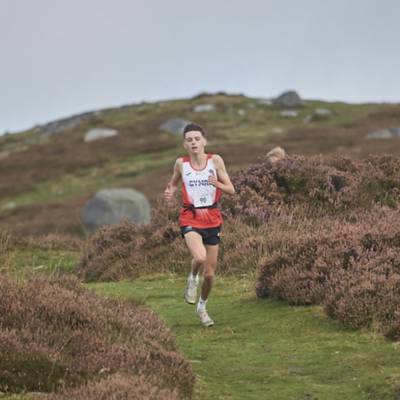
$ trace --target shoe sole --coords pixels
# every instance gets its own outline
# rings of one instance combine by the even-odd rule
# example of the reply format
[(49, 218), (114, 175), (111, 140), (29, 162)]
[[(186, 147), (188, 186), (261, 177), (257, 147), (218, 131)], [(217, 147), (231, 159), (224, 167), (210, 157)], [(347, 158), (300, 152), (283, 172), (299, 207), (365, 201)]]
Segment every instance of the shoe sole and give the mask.
[(186, 297), (186, 293), (184, 293), (184, 296), (183, 296), (186, 303), (189, 304), (193, 305), (196, 304), (196, 300), (192, 301), (189, 301)]
[[(214, 325), (214, 321), (212, 321), (206, 324), (202, 322), (201, 321), (200, 319), (200, 324), (205, 327), (210, 327)], [(197, 315), (197, 311), (196, 309), (196, 313)]]

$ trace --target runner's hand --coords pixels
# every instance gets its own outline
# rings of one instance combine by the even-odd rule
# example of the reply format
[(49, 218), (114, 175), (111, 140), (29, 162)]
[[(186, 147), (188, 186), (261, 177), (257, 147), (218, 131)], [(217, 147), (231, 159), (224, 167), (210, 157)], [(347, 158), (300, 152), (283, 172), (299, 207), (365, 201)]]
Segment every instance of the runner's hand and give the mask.
[(216, 187), (218, 187), (218, 183), (219, 183), (217, 178), (213, 175), (210, 175), (208, 179), (208, 182), (212, 185)]
[(173, 197), (174, 191), (170, 183), (168, 183), (166, 189), (164, 191), (164, 197), (167, 201), (171, 201)]

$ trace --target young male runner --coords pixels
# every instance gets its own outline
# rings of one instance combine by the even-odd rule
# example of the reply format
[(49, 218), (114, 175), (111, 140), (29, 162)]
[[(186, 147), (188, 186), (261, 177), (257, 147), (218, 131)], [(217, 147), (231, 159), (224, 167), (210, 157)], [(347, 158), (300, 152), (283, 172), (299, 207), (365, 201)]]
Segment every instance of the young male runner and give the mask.
[(184, 296), (187, 303), (195, 305), (197, 297), (197, 287), (199, 280), (198, 273), (202, 269), (204, 279), (201, 290), (201, 295), (197, 304), (196, 311), (203, 326), (211, 326), (215, 324), (206, 311), (206, 303), (212, 287), (215, 269), (217, 263), (218, 249), (220, 240), (219, 235), (222, 223), (222, 218), (220, 210), (217, 206), (222, 193), (234, 194), (235, 190), (226, 171), (223, 159), (217, 154), (206, 154), (204, 150), (207, 142), (203, 128), (195, 124), (188, 124), (183, 131), (183, 145), (189, 155), (176, 160), (172, 176), (164, 192), (165, 200), (170, 201), (181, 180), (182, 184), (182, 195), (183, 205), (180, 211), (179, 221), (182, 235), (193, 258), (191, 262), (191, 272), (188, 278)]

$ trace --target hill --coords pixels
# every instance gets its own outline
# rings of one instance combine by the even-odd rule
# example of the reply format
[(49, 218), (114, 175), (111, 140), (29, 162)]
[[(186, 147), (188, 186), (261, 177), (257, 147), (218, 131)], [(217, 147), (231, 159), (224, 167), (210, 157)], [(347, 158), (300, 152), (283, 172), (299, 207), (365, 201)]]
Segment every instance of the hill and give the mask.
[[(296, 110), (297, 116), (282, 116), (283, 108), (258, 99), (220, 93), (215, 94), (201, 94), (192, 98), (160, 102), (135, 104), (113, 109), (107, 109), (68, 118), (62, 122), (55, 122), (20, 133), (0, 137), (0, 225), (17, 235), (59, 233), (83, 236), (84, 232), (80, 219), (80, 211), (87, 200), (97, 191), (105, 187), (130, 187), (142, 191), (153, 205), (164, 188), (172, 167), (174, 158), (182, 154), (180, 135), (176, 135), (160, 130), (160, 126), (169, 119), (178, 117), (197, 122), (205, 127), (209, 135), (208, 151), (221, 154), (225, 159), (228, 169), (232, 173), (250, 165), (275, 145), (281, 145), (291, 154), (307, 155), (340, 153), (361, 159), (371, 153), (383, 153), (400, 154), (400, 139), (366, 140), (366, 135), (373, 130), (400, 126), (400, 105), (386, 104), (359, 104), (331, 103), (314, 100), (305, 100), (303, 106)], [(83, 141), (86, 134), (91, 128), (112, 128), (120, 133), (116, 136), (90, 142)], [(310, 118), (320, 107), (332, 111), (330, 117)], [(196, 107), (210, 104), (209, 111), (196, 112)]]

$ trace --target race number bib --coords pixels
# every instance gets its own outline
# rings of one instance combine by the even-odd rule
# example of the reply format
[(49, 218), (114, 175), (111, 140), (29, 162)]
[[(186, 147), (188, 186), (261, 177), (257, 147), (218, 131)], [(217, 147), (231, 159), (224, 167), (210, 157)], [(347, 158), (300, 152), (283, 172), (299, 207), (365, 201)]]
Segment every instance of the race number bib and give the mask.
[(202, 193), (200, 194), (194, 198), (194, 206), (197, 207), (204, 207), (211, 206), (213, 203), (213, 199), (210, 193)]

